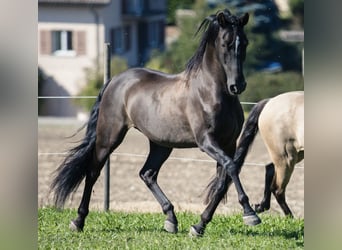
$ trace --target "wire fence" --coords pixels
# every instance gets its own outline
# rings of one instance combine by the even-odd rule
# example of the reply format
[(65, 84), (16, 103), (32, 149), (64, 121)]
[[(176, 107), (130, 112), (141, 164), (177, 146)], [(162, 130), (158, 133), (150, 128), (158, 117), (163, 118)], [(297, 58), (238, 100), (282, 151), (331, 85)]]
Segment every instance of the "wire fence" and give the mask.
[[(98, 97), (96, 96), (38, 96), (38, 99), (95, 99)], [(200, 162), (204, 162), (213, 163), (216, 161), (212, 160), (198, 159), (190, 158), (174, 157), (170, 157), (167, 159), (174, 160), (187, 161)], [(112, 155), (122, 156), (137, 157), (142, 157), (146, 158), (147, 156), (148, 155), (141, 154), (121, 153), (117, 153), (113, 152)], [(37, 156), (58, 155), (65, 155), (68, 153), (66, 152), (41, 152), (37, 154), (39, 155)], [(244, 166), (265, 166), (265, 163), (246, 162), (245, 161)], [(257, 103), (255, 102), (239, 102), (243, 105), (254, 105)], [(299, 164), (294, 168), (303, 169), (304, 169), (304, 165)]]

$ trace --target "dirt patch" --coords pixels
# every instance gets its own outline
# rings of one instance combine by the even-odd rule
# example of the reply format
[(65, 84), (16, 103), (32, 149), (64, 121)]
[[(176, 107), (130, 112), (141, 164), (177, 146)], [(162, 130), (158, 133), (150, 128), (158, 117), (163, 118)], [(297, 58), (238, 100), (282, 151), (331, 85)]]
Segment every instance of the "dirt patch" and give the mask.
[[(128, 211), (161, 212), (161, 208), (151, 193), (140, 179), (138, 175), (148, 153), (148, 140), (136, 130), (130, 129), (124, 141), (110, 157), (110, 210)], [(215, 172), (215, 163), (204, 153), (197, 149), (174, 149), (170, 157), (163, 166), (159, 174), (158, 183), (175, 206), (176, 211), (189, 211), (200, 213), (204, 210), (203, 199), (203, 191)], [(74, 146), (76, 142), (82, 138), (84, 131), (72, 138), (65, 138), (71, 135), (83, 124), (78, 121), (71, 119), (39, 119), (38, 128), (38, 206), (40, 207), (52, 205), (52, 196), (49, 192), (49, 186), (52, 180), (53, 172), (66, 156), (62, 154)], [(247, 158), (246, 163), (241, 172), (240, 177), (245, 190), (252, 204), (259, 203), (263, 195), (264, 175), (264, 166), (258, 166), (269, 162), (269, 157), (262, 141), (258, 136)], [(287, 188), (287, 201), (295, 217), (304, 217), (304, 161), (297, 165)], [(232, 185), (228, 192), (228, 202), (219, 206), (216, 212), (227, 214), (234, 212), (242, 213), (242, 209), (238, 202), (235, 189)], [(103, 171), (94, 187), (90, 205), (91, 209), (102, 210), (103, 204), (104, 188)], [(83, 183), (66, 203), (66, 207), (77, 208), (81, 199)], [(272, 196), (270, 213), (283, 213)]]

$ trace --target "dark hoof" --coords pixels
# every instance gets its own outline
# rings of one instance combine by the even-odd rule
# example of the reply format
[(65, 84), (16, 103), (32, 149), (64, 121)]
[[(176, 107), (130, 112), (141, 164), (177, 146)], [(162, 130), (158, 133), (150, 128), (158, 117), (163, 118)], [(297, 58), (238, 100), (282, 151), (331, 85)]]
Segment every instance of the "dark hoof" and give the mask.
[(69, 225), (69, 228), (73, 231), (75, 231), (79, 232), (83, 231), (83, 228), (80, 227), (76, 225), (76, 222), (72, 220)]
[(257, 225), (261, 223), (261, 219), (255, 214), (251, 214), (253, 215), (244, 215), (243, 218), (244, 224), (251, 226), (253, 226)]
[(195, 227), (196, 226), (192, 226), (190, 227), (189, 236), (192, 237), (202, 237), (204, 233), (203, 230), (198, 231)]
[(255, 210), (257, 213), (261, 213), (269, 209), (270, 208), (267, 208), (263, 206), (260, 204), (256, 204), (255, 206)]
[(168, 220), (167, 219), (164, 223), (164, 228), (167, 232), (172, 233), (176, 233), (178, 232), (178, 228), (176, 224), (173, 223)]

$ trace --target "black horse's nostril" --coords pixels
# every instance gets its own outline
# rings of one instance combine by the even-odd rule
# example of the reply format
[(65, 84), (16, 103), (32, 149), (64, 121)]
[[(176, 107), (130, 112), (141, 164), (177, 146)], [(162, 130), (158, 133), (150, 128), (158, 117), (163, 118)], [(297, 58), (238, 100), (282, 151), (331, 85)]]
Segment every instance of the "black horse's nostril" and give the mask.
[(238, 92), (236, 85), (235, 84), (230, 86), (230, 91), (235, 94)]

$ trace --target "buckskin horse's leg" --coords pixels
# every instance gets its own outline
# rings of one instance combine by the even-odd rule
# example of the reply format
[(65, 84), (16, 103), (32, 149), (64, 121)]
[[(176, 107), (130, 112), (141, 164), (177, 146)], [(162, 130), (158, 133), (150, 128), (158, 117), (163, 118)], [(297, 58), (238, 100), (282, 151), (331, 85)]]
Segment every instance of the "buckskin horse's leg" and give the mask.
[(264, 195), (262, 200), (260, 204), (256, 204), (255, 207), (255, 211), (259, 213), (269, 210), (270, 206), (271, 194), (271, 187), (274, 175), (274, 164), (272, 163), (270, 163), (265, 166), (266, 173), (265, 171), (265, 180)]
[(232, 158), (227, 155), (209, 135), (205, 135), (201, 141), (199, 147), (210, 156), (216, 160), (223, 168), (228, 176), (222, 175), (219, 179), (219, 184), (215, 193), (212, 198), (207, 207), (201, 215), (201, 221), (196, 225), (192, 226), (190, 230), (190, 234), (194, 236), (200, 236), (204, 233), (206, 225), (210, 222), (215, 211), (219, 203), (224, 196), (227, 190), (229, 182), (227, 178), (231, 178), (235, 185), (238, 195), (239, 202), (242, 206), (244, 210), (244, 214), (243, 216), (245, 224), (252, 225), (256, 225), (262, 222), (250, 205), (248, 197), (243, 189), (238, 175), (239, 171), (234, 163)]
[(150, 151), (147, 159), (142, 169), (139, 174), (141, 178), (145, 183), (150, 190), (161, 206), (163, 211), (167, 216), (167, 218), (164, 224), (164, 229), (168, 232), (173, 233), (177, 233), (178, 229), (178, 222), (174, 212), (174, 207), (172, 204), (163, 192), (157, 183), (157, 179), (159, 171), (162, 165), (169, 156), (172, 150), (172, 148), (163, 147), (154, 143), (150, 140)]

